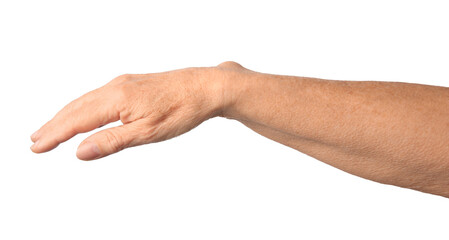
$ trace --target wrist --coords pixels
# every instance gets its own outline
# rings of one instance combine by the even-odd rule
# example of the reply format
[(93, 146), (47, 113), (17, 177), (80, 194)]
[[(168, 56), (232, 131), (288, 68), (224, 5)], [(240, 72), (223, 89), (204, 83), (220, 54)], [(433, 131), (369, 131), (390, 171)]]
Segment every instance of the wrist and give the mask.
[(236, 111), (238, 102), (245, 101), (242, 99), (249, 88), (249, 81), (256, 72), (251, 71), (234, 62), (225, 62), (215, 67), (196, 68), (202, 73), (198, 76), (201, 80), (201, 91), (203, 94), (202, 101), (202, 105), (206, 106), (209, 119), (217, 116), (234, 119), (237, 118)]
[(213, 78), (217, 85), (217, 96), (220, 98), (219, 103), (219, 110), (216, 116), (228, 118), (235, 119), (237, 118), (236, 114), (236, 110), (238, 106), (239, 102), (244, 101), (243, 98), (246, 92), (249, 88), (249, 81), (251, 77), (255, 72), (246, 69), (236, 62), (229, 61), (220, 64), (212, 69), (214, 69), (214, 74)]

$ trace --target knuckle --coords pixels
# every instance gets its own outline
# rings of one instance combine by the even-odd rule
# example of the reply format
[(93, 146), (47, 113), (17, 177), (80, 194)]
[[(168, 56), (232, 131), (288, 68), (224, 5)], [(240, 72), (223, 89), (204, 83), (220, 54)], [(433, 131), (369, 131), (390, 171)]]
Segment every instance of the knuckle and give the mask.
[(152, 120), (148, 119), (144, 119), (142, 123), (137, 126), (136, 127), (133, 132), (134, 132), (137, 137), (138, 139), (139, 137), (140, 142), (145, 143), (149, 143), (153, 141), (157, 133), (158, 127), (158, 126), (153, 123)]
[(107, 144), (109, 145), (110, 149), (112, 152), (116, 152), (121, 150), (125, 148), (123, 140), (123, 138), (113, 130), (109, 130), (105, 132), (105, 136)]
[(118, 84), (116, 87), (116, 96), (118, 96), (119, 100), (124, 101), (128, 100), (133, 96), (134, 88), (134, 84), (132, 84), (128, 82), (123, 82), (125, 83)]
[(141, 129), (140, 134), (143, 136), (144, 140), (149, 142), (150, 141), (154, 138), (157, 132), (156, 133), (156, 128), (153, 126), (148, 126), (150, 127), (143, 128)]
[(118, 78), (123, 81), (128, 81), (132, 80), (133, 76), (132, 74), (123, 74), (118, 77)]
[(125, 82), (131, 81), (134, 77), (133, 78), (133, 74), (123, 74), (121, 75), (120, 75), (112, 80), (111, 83), (115, 84), (119, 84)]
[(120, 114), (120, 118), (123, 123), (128, 122), (128, 118), (130, 114), (134, 111), (132, 106), (135, 105), (137, 97), (138, 97), (135, 90), (135, 84), (132, 82), (125, 82), (114, 86), (113, 92), (114, 93), (110, 94), (114, 107)]

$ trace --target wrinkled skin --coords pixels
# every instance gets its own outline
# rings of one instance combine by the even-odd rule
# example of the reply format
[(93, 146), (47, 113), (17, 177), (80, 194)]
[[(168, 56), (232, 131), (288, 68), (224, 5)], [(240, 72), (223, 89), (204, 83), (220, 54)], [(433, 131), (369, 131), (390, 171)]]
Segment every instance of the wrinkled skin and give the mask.
[(222, 86), (225, 80), (222, 73), (233, 67), (234, 63), (224, 63), (217, 67), (201, 68), (189, 68), (161, 73), (147, 74), (128, 74), (117, 77), (104, 86), (88, 93), (70, 103), (59, 112), (48, 122), (30, 137), (33, 142), (32, 151), (38, 153), (49, 151), (78, 133), (90, 131), (108, 123), (120, 120), (124, 125), (103, 130), (85, 139), (80, 145), (77, 152), (77, 158), (84, 160), (90, 160), (103, 157), (129, 147), (166, 140), (187, 132), (204, 121), (220, 114), (223, 103)]

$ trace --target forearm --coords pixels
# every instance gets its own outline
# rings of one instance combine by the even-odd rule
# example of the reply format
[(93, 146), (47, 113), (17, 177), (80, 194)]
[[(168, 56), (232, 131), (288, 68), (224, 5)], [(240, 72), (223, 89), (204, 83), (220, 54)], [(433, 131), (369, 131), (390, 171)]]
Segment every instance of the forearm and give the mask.
[(449, 92), (447, 88), (413, 84), (384, 82), (361, 82), (333, 81), (317, 79), (263, 74), (249, 71), (232, 74), (228, 96), (230, 100), (222, 115), (226, 117), (238, 120), (262, 135), (291, 147), (347, 172), (376, 181), (424, 191), (449, 197), (449, 150), (447, 142), (449, 138)]

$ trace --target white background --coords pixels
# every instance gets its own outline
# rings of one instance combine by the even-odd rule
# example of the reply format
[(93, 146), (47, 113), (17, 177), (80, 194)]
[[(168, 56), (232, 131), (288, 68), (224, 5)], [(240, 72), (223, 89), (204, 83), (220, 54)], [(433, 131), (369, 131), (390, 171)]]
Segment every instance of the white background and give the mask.
[(193, 66), (211, 66), (227, 60), (234, 60), (253, 70), (278, 74), (307, 76), (333, 79), (399, 81), (449, 86), (449, 10), (444, 1), (123, 1), (2, 1), (0, 5), (1, 152), (0, 159), (0, 239), (312, 239), (449, 239), (449, 199), (376, 183), (350, 175), (258, 135), (237, 122), (223, 119), (209, 120), (187, 134), (165, 142), (132, 148), (98, 161), (86, 162), (77, 160), (75, 153), (78, 144), (91, 133), (78, 135), (49, 153), (38, 155), (31, 153), (29, 136), (66, 104), (86, 92), (103, 85), (119, 74), (156, 72)]

